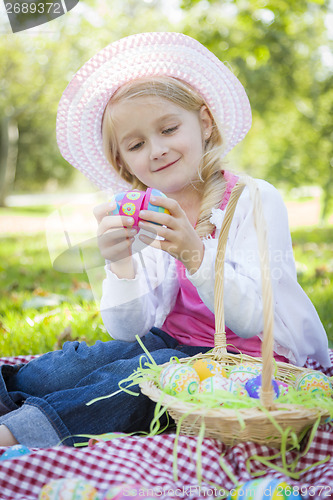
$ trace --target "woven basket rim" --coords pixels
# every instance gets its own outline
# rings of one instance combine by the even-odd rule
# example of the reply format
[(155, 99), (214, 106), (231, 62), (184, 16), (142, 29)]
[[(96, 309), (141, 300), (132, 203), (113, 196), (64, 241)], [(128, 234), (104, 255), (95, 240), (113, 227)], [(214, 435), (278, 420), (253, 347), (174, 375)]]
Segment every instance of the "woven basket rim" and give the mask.
[[(265, 414), (260, 407), (240, 408), (236, 410), (229, 408), (224, 408), (222, 404), (220, 408), (215, 408), (205, 409), (196, 407), (195, 403), (181, 401), (175, 396), (170, 395), (162, 391), (154, 381), (144, 381), (139, 384), (141, 391), (156, 402), (160, 402), (169, 409), (169, 407), (185, 414), (191, 411), (191, 415), (220, 418), (226, 417), (231, 418), (236, 418), (239, 414), (245, 421), (262, 419)], [(316, 408), (305, 407), (301, 404), (281, 403), (276, 403), (273, 410), (268, 411), (273, 418), (282, 415), (287, 415), (289, 420), (300, 418), (302, 419), (321, 416), (323, 418), (329, 416), (328, 412), (320, 407)]]

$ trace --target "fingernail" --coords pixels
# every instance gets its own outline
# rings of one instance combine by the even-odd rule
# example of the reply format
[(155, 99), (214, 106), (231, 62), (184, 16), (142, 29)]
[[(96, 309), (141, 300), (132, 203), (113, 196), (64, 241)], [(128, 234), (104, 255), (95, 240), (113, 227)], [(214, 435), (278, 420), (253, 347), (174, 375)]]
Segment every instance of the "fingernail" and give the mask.
[(153, 203), (154, 202), (156, 201), (156, 197), (155, 196), (151, 196), (150, 199)]
[(130, 217), (128, 217), (127, 220), (128, 224), (133, 224), (134, 223), (134, 219)]

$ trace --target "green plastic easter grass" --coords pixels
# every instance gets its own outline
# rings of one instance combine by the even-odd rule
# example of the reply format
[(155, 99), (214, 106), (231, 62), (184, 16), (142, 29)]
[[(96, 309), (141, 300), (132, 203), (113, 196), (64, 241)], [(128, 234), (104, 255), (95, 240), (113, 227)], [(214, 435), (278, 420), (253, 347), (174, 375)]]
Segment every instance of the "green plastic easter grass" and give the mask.
[[(192, 411), (194, 406), (198, 409), (213, 408), (217, 408), (221, 406), (221, 400), (224, 402), (222, 407), (235, 410), (242, 408), (251, 408), (256, 407), (264, 410), (260, 400), (252, 398), (248, 396), (240, 395), (221, 390), (214, 393), (196, 393), (191, 395), (182, 393), (177, 395), (177, 400), (186, 403), (191, 403)], [(140, 360), (140, 365), (138, 369), (119, 383), (120, 390), (113, 393), (93, 400), (87, 403), (88, 405), (105, 398), (111, 397), (117, 394), (122, 390), (129, 394), (137, 396), (139, 393), (131, 391), (129, 388), (145, 381), (151, 381), (158, 384), (159, 375), (163, 367), (156, 364), (150, 353), (143, 344), (141, 340), (137, 336), (137, 339), (150, 361), (149, 363), (143, 354)], [(302, 392), (290, 387), (288, 392), (278, 398), (278, 402), (287, 404), (300, 405), (309, 408), (315, 408), (327, 410), (333, 419), (333, 413), (332, 404), (329, 398), (325, 398), (319, 397), (309, 392)], [(174, 356), (169, 362), (180, 363), (179, 359)], [(191, 360), (187, 360), (186, 364), (191, 364)], [(242, 416), (239, 416), (240, 421), (243, 422)], [(265, 413), (271, 418), (270, 413)], [(284, 409), (288, 412), (288, 406)]]
[[(290, 428), (285, 429), (283, 433), (280, 452), (274, 455), (269, 458), (258, 455), (254, 455), (247, 459), (246, 466), (249, 473), (254, 477), (257, 477), (268, 474), (266, 471), (260, 471), (255, 473), (251, 472), (251, 461), (257, 461), (270, 468), (282, 473), (287, 476), (297, 480), (307, 471), (315, 467), (323, 464), (330, 460), (330, 454), (322, 460), (312, 464), (306, 468), (296, 472), (295, 471), (301, 457), (305, 456), (308, 452), (313, 442), (317, 429), (320, 424), (320, 416), (319, 416), (312, 428), (308, 440), (307, 445), (303, 452), (297, 453), (296, 458), (288, 465), (286, 460), (287, 456), (287, 453), (301, 448), (299, 444), (302, 438), (298, 438), (297, 442), (295, 446), (287, 447), (287, 441), (289, 432), (292, 432)], [(273, 462), (280, 458), (282, 462), (282, 466), (278, 466)], [(308, 428), (303, 434), (303, 438), (308, 431)]]
[[(205, 479), (202, 474), (202, 460), (201, 462), (202, 454), (201, 449), (204, 437), (205, 431), (205, 424), (203, 419), (201, 422), (200, 430), (197, 437), (196, 452), (196, 456), (197, 458), (195, 466), (196, 466), (196, 477), (200, 486), (204, 480), (209, 486), (214, 488), (221, 489), (221, 485)], [(181, 426), (182, 422), (187, 415), (180, 417), (180, 422), (178, 423), (175, 435), (173, 451), (173, 475), (174, 481), (178, 481), (178, 468), (177, 464), (178, 456), (178, 451), (177, 453)], [(224, 472), (231, 480), (236, 486), (241, 485), (237, 479), (225, 462), (224, 457), (224, 453), (222, 453), (219, 458), (219, 463), (221, 468)], [(225, 494), (217, 498), (222, 500), (228, 496), (229, 492), (223, 487)]]
[[(150, 425), (150, 430), (149, 435), (151, 436), (160, 434), (164, 432), (169, 428), (170, 422), (169, 415), (166, 409), (162, 404), (162, 401), (158, 401), (155, 406), (154, 417)], [(161, 417), (165, 414), (167, 418), (167, 422), (165, 426), (162, 428), (161, 427), (160, 421)]]
[[(274, 469), (290, 477), (297, 479), (305, 471), (328, 460), (329, 457), (309, 467), (303, 471), (295, 472), (296, 467), (300, 457), (306, 452), (299, 454), (291, 464), (287, 464), (287, 453), (292, 450), (299, 449), (302, 436), (297, 436), (290, 426), (283, 430), (276, 420), (259, 400), (242, 395), (220, 390), (213, 393), (178, 394), (175, 399), (189, 405), (189, 410), (179, 418), (176, 429), (173, 453), (173, 474), (175, 481), (178, 479), (177, 450), (182, 423), (193, 411), (200, 410), (200, 414), (197, 418), (202, 420), (197, 439), (197, 452), (196, 473), (200, 485), (202, 481), (201, 447), (205, 433), (204, 416), (212, 409), (221, 408), (221, 401), (224, 401), (223, 408), (233, 409), (242, 429), (245, 427), (245, 422), (239, 410), (256, 407), (265, 413), (281, 435), (281, 441), (280, 452), (270, 458), (255, 456), (248, 459), (247, 464), (250, 473), (250, 460), (257, 460), (266, 466)], [(120, 389), (113, 394), (92, 400), (87, 404), (92, 404), (96, 401), (113, 396), (122, 390), (136, 397), (139, 393), (131, 391), (129, 388), (148, 381), (158, 384), (160, 373), (163, 367), (156, 364), (153, 358), (140, 339), (136, 338), (150, 361), (143, 355), (140, 359), (139, 368), (119, 384)], [(327, 410), (332, 420), (333, 410), (331, 400), (306, 392), (297, 391), (293, 387), (289, 387), (289, 391), (276, 400), (282, 405), (286, 404), (285, 408), (281, 406), (280, 410), (289, 411), (288, 404), (299, 405), (309, 408), (318, 408), (318, 418), (312, 429), (307, 448), (308, 451), (314, 438), (317, 428), (320, 423), (320, 410)], [(161, 417), (174, 402), (166, 403), (165, 398), (167, 394), (161, 390), (161, 396), (155, 407), (154, 417), (151, 423), (149, 436), (163, 433), (169, 425), (161, 428), (160, 421)], [(227, 473), (226, 464), (221, 460), (221, 467), (233, 482), (237, 485), (236, 479), (229, 469)], [(281, 458), (282, 466), (275, 465), (274, 460)], [(179, 359), (171, 358), (169, 362), (180, 363)], [(277, 363), (273, 372), (277, 375)], [(265, 471), (256, 474), (257, 476), (264, 475)], [(191, 359), (185, 363), (191, 364)]]
[(205, 426), (206, 428), (204, 421), (202, 421), (202, 424), (200, 428), (197, 439), (196, 454), (197, 458), (196, 467), (196, 476), (198, 480), (198, 484), (201, 485), (202, 483), (202, 456), (201, 449), (205, 433)]
[[(118, 385), (120, 389), (110, 394), (93, 399), (86, 403), (87, 406), (101, 400), (110, 398), (123, 391), (133, 396), (137, 396), (141, 393), (130, 391), (129, 387), (136, 385), (144, 378), (153, 379), (156, 372), (160, 373), (160, 369), (150, 354), (145, 347), (145, 351), (152, 363), (147, 362), (144, 355), (141, 356), (139, 362), (139, 368), (126, 378), (121, 380)], [(144, 363), (145, 369), (142, 365), (144, 359), (146, 362)], [(144, 347), (141, 341), (140, 340), (140, 344)], [(127, 384), (127, 386), (123, 387), (124, 384)]]
[(91, 434), (78, 434), (74, 436), (69, 436), (72, 437), (80, 437), (88, 439), (88, 441), (80, 443), (76, 443), (75, 442), (74, 447), (78, 448), (81, 447), (85, 447), (89, 445), (89, 440), (92, 439), (98, 441), (110, 441), (116, 439), (127, 437), (129, 437), (134, 435), (137, 433), (131, 433), (127, 434), (121, 433), (115, 433), (109, 432), (111, 433), (99, 434), (101, 435)]
[[(192, 413), (193, 409), (207, 410), (221, 407), (221, 401), (224, 401), (223, 407), (234, 410), (237, 414), (240, 423), (243, 429), (245, 424), (243, 419), (238, 410), (242, 408), (251, 408), (256, 407), (264, 412), (282, 434), (282, 429), (271, 415), (267, 412), (258, 399), (254, 399), (247, 396), (234, 394), (227, 391), (217, 391), (212, 394), (201, 394), (197, 393), (192, 395), (182, 394), (177, 395), (177, 400), (191, 405), (188, 414)], [(157, 384), (162, 367), (157, 365), (148, 351), (139, 338), (136, 338), (152, 363), (147, 362), (146, 358), (143, 356), (140, 361), (140, 366), (134, 373), (119, 383), (120, 390), (123, 390), (128, 393), (136, 396), (139, 394), (129, 390), (129, 388), (142, 382), (147, 381), (152, 381)], [(290, 387), (288, 393), (279, 398), (278, 402), (282, 404), (295, 404), (310, 408), (324, 409), (328, 411), (331, 419), (333, 416), (333, 411), (331, 401), (326, 398), (319, 398), (308, 392), (300, 392)], [(92, 400), (88, 404), (117, 394), (119, 390), (113, 394)], [(297, 445), (297, 436), (291, 433), (293, 444)], [(172, 362), (179, 362), (178, 358), (172, 358)], [(162, 405), (163, 397), (163, 390), (161, 395), (162, 399), (158, 404)], [(288, 406), (284, 409), (288, 412)], [(143, 367), (143, 358), (145, 362)], [(190, 359), (187, 364), (191, 363)]]
[[(202, 485), (203, 480), (209, 485), (215, 488), (221, 489), (221, 485), (208, 481), (203, 478), (202, 471), (202, 454), (201, 449), (204, 437), (205, 431), (205, 424), (203, 420), (201, 423), (200, 430), (197, 437), (196, 452), (196, 476), (198, 481), (198, 485)], [(181, 425), (182, 421), (186, 417), (182, 416), (177, 426), (175, 436), (173, 450), (173, 478), (175, 482), (178, 481), (178, 445), (180, 433)], [(219, 463), (224, 471), (232, 480), (235, 484), (239, 484), (237, 480), (230, 470), (226, 465), (223, 460), (223, 453), (219, 459)], [(229, 493), (227, 490), (225, 495), (218, 497), (222, 499), (226, 497)]]
[[(296, 479), (308, 469), (326, 462), (329, 458), (328, 456), (323, 460), (303, 470), (295, 473), (295, 469), (300, 458), (306, 451), (297, 457), (292, 464), (288, 465), (286, 458), (287, 452), (300, 447), (300, 441), (303, 436), (298, 437), (291, 427), (289, 427), (283, 430), (282, 428), (266, 408), (262, 406), (259, 400), (256, 400), (256, 405), (251, 397), (251, 404), (245, 404), (244, 398), (241, 402), (241, 406), (256, 406), (264, 412), (281, 434), (281, 445), (280, 452), (269, 459), (258, 456), (252, 458), (260, 461), (266, 466), (274, 469), (285, 474), (285, 475)], [(314, 408), (312, 407), (316, 406), (318, 410), (324, 407), (328, 410), (332, 419), (333, 413), (331, 401), (326, 398), (319, 398), (307, 393), (301, 393), (290, 387), (290, 394), (282, 396), (279, 401), (290, 404), (303, 404), (303, 406)], [(307, 451), (310, 447), (321, 419), (319, 414), (318, 418), (312, 429), (307, 448)], [(198, 399), (204, 399), (206, 408), (208, 403), (210, 407), (216, 407), (216, 402), (215, 398), (203, 397), (202, 396)], [(239, 398), (233, 397), (228, 393), (223, 394), (229, 398), (229, 404), (224, 406), (234, 407), (233, 403), (239, 404)], [(180, 418), (177, 427), (178, 436), (182, 422), (191, 412), (190, 410)], [(195, 399), (193, 396), (189, 397), (177, 397), (177, 399), (183, 399), (184, 401), (194, 403)], [(273, 461), (279, 458), (282, 460), (282, 467), (275, 465)], [(224, 393), (221, 390), (218, 400), (220, 405), (220, 395)], [(205, 432), (202, 426), (199, 433)], [(288, 406), (284, 409), (288, 412)], [(238, 417), (240, 418), (239, 412)]]
[[(203, 479), (202, 477), (201, 448), (205, 433), (205, 426), (204, 417), (210, 408), (206, 408), (202, 415), (198, 416), (196, 421), (194, 423), (201, 419), (200, 428), (197, 438), (196, 453), (197, 458), (196, 465), (196, 475), (198, 480), (198, 484), (201, 484)], [(173, 450), (173, 477), (176, 482), (178, 479), (178, 445), (181, 428), (183, 421), (192, 413), (192, 409), (181, 416), (177, 424)], [(164, 411), (159, 409), (163, 402), (165, 395), (162, 391), (160, 400), (157, 402), (154, 417), (151, 423), (150, 430), (150, 435), (154, 435), (158, 433), (162, 432), (159, 426), (159, 418), (163, 413)], [(231, 471), (228, 471), (229, 477), (235, 479)], [(208, 482), (213, 486), (219, 488), (222, 486)], [(245, 425), (243, 420), (239, 414), (238, 414), (240, 421)], [(223, 470), (227, 473), (225, 464), (222, 462), (224, 465)], [(226, 391), (220, 391), (229, 395), (231, 394)], [(165, 405), (164, 410), (165, 412), (169, 405)], [(220, 498), (225, 498), (224, 496)]]

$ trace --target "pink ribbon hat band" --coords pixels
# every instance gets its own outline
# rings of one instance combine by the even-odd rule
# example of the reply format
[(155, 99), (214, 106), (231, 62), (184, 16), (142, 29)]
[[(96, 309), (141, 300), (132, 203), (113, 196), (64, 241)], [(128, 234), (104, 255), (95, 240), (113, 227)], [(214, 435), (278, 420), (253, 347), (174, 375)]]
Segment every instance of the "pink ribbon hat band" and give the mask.
[(186, 82), (203, 96), (218, 125), (222, 127), (225, 147), (223, 155), (227, 154), (234, 146), (244, 138), (251, 126), (251, 110), (248, 98), (242, 85), (236, 77), (214, 54), (193, 38), (180, 33), (165, 32), (133, 34), (110, 44), (86, 62), (73, 78), (65, 90), (59, 104), (57, 119), (57, 140), (62, 156), (102, 190), (128, 187), (124, 180), (119, 177), (107, 160), (103, 152), (101, 129), (103, 113), (109, 100), (120, 86), (136, 79), (160, 76), (170, 76)]

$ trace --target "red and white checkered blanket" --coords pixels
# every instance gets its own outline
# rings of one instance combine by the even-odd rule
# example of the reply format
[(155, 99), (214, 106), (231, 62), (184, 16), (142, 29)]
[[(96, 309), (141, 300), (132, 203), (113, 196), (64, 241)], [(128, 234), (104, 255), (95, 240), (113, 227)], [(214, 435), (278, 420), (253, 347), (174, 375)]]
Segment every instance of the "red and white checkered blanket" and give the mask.
[[(32, 449), (31, 454), (0, 462), (0, 500), (12, 499), (25, 500), (37, 499), (43, 485), (54, 479), (63, 478), (81, 478), (90, 482), (102, 495), (112, 486), (124, 483), (131, 484), (138, 483), (158, 497), (166, 499), (185, 498), (196, 500), (222, 496), (224, 491), (234, 488), (234, 483), (221, 467), (219, 461), (222, 454), (224, 462), (240, 483), (248, 481), (258, 472), (264, 471), (264, 475), (268, 475), (285, 481), (295, 488), (307, 493), (306, 498), (322, 500), (333, 496), (333, 451), (333, 425), (327, 424), (319, 427), (311, 446), (306, 455), (301, 457), (295, 471), (303, 471), (298, 480), (287, 477), (281, 472), (264, 466), (259, 460), (251, 459), (251, 469), (247, 470), (247, 459), (257, 456), (272, 457), (278, 450), (247, 442), (229, 448), (216, 440), (205, 438), (201, 445), (201, 483), (197, 473), (197, 437), (180, 436), (177, 448), (177, 463), (178, 479), (174, 478), (173, 471), (175, 434), (165, 434), (152, 437), (119, 437), (106, 442), (98, 442), (92, 446), (81, 448), (74, 448), (62, 446), (45, 449)], [(1, 358), (0, 363), (14, 364), (28, 361), (32, 356), (11, 358)], [(308, 359), (307, 366), (314, 369), (320, 369), (330, 376), (333, 376), (333, 368), (324, 370), (314, 361)], [(291, 462), (296, 456), (296, 452), (287, 452), (287, 461)], [(283, 461), (279, 458), (274, 460), (275, 466), (281, 466)], [(326, 460), (323, 464), (313, 466), (316, 462)], [(330, 351), (331, 358), (333, 362), (333, 351)], [(1, 455), (6, 448), (0, 448)]]

